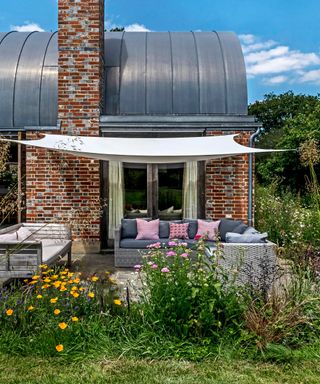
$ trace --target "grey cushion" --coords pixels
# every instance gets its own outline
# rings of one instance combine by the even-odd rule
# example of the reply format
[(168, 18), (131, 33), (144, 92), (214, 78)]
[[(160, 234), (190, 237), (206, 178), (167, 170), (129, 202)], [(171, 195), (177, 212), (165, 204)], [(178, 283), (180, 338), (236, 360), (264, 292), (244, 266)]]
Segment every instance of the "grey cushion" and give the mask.
[(170, 230), (169, 227), (169, 223), (168, 221), (164, 221), (160, 220), (159, 229), (159, 236), (160, 238), (164, 238), (168, 239), (169, 238), (169, 234)]
[(224, 218), (220, 220), (219, 231), (221, 241), (226, 241), (226, 233), (229, 232), (238, 233), (242, 234), (245, 230), (248, 227), (240, 220), (226, 219)]
[(153, 244), (159, 242), (166, 245), (167, 244), (169, 240), (167, 238), (165, 239), (161, 238), (158, 240), (137, 240), (130, 238), (125, 238), (120, 241), (120, 248), (135, 249), (145, 249), (148, 245)]
[(229, 232), (227, 233), (226, 234), (226, 242), (229, 243), (265, 243), (267, 238), (267, 233), (247, 234), (241, 234)]
[(183, 222), (185, 223), (189, 223), (188, 232), (189, 239), (193, 239), (195, 236), (197, 232), (198, 228), (198, 223), (196, 219), (184, 219)]
[(121, 232), (121, 237), (122, 239), (131, 238), (135, 238), (137, 235), (137, 226), (136, 219), (122, 219)]
[(242, 233), (245, 234), (256, 234), (260, 232), (258, 231), (254, 228), (250, 226)]

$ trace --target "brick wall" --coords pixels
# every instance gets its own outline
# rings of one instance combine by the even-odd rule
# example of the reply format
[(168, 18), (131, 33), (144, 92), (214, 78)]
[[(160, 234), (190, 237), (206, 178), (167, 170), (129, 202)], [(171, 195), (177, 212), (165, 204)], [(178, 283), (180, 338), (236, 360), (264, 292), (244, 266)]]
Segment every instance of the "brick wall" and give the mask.
[[(58, 0), (58, 26), (59, 57), (58, 92), (58, 117), (61, 123), (61, 134), (99, 136), (99, 124), (100, 108), (102, 104), (103, 72), (103, 66), (104, 0)], [(100, 236), (100, 221), (97, 213), (100, 195), (100, 168), (99, 161), (74, 157), (67, 155), (45, 151), (40, 149), (28, 148), (26, 164), (26, 185), (27, 221), (63, 221), (68, 220), (72, 223), (74, 230), (74, 237), (78, 239), (90, 239), (95, 242), (97, 247)], [(27, 139), (35, 138), (36, 134), (29, 133)]]
[[(206, 168), (206, 218), (217, 219), (224, 217), (231, 217), (236, 219), (240, 219), (247, 223), (248, 207), (248, 155), (230, 157), (219, 160), (208, 162)], [(235, 140), (240, 144), (245, 145), (249, 145), (249, 139), (252, 132), (238, 132), (228, 132), (228, 134), (237, 133), (241, 133)], [(217, 131), (213, 132), (208, 132), (208, 134), (215, 135), (222, 135), (226, 132)]]

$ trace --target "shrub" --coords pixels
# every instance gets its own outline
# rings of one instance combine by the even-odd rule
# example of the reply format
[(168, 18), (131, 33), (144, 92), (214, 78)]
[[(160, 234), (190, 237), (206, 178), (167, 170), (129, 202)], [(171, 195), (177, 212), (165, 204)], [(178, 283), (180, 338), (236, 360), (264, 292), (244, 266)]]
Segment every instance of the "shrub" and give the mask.
[(186, 243), (174, 241), (169, 242), (168, 248), (162, 249), (160, 243), (154, 244), (144, 259), (143, 266), (136, 266), (139, 271), (144, 271), (141, 275), (143, 290), (142, 304), (144, 317), (157, 328), (174, 334), (178, 337), (197, 339), (209, 337), (212, 342), (224, 337), (233, 335), (238, 332), (241, 324), (245, 307), (240, 288), (234, 284), (234, 274), (223, 270), (219, 264), (219, 259), (222, 255), (220, 248), (209, 257), (205, 255), (205, 239), (200, 239), (197, 244), (195, 252), (188, 249)]

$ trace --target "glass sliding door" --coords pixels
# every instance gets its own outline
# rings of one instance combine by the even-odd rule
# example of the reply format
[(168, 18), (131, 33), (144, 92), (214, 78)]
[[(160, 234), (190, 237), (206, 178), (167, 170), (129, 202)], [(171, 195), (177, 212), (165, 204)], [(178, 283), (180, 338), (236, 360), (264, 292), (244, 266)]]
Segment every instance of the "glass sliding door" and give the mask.
[(158, 201), (157, 203), (158, 217), (163, 220), (182, 219), (182, 207), (183, 185), (184, 164), (162, 164), (158, 166)]
[(124, 163), (124, 189), (125, 193), (124, 200), (124, 214), (126, 218), (149, 217), (148, 212), (147, 189), (147, 164), (128, 164)]

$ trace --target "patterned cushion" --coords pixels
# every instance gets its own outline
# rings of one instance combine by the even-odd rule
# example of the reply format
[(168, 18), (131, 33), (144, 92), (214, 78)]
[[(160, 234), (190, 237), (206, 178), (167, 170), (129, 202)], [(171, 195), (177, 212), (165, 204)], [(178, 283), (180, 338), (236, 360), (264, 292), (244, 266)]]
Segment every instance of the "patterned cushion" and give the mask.
[(148, 221), (141, 219), (136, 219), (138, 233), (136, 237), (136, 240), (158, 240), (159, 238), (159, 219), (155, 220)]
[(172, 239), (189, 239), (188, 232), (189, 223), (184, 223), (178, 224), (174, 223), (170, 223), (170, 231), (169, 238)]
[(207, 237), (208, 240), (213, 241), (217, 240), (218, 231), (220, 222), (220, 220), (216, 221), (210, 221), (208, 222), (204, 220), (198, 219), (198, 230), (196, 236), (203, 236)]

